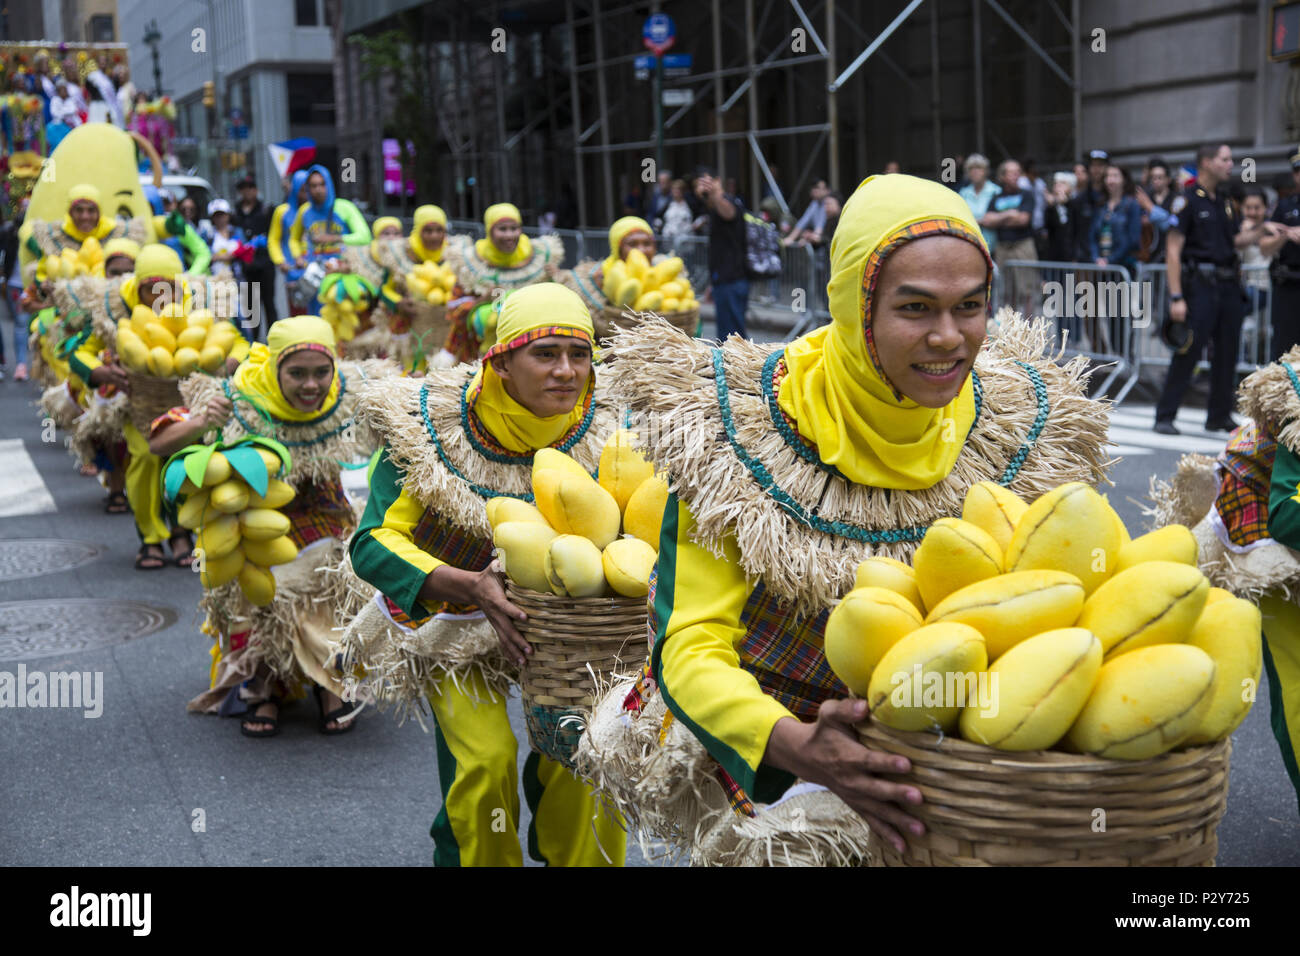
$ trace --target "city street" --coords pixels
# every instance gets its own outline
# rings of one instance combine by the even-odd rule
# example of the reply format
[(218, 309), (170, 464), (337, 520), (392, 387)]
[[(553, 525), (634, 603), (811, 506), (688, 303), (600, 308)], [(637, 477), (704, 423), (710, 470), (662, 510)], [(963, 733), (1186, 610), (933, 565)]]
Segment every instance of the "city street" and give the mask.
[[(346, 864), (430, 865), (433, 848), (427, 832), (439, 805), (434, 739), (413, 722), (400, 727), (385, 716), (366, 711), (355, 733), (327, 738), (317, 733), (314, 701), (284, 709), (282, 735), (269, 741), (242, 738), (236, 720), (186, 714), (185, 701), (206, 687), (210, 640), (199, 632), (197, 577), (174, 567), (147, 573), (131, 569), (137, 542), (129, 515), (106, 516), (96, 481), (78, 475), (61, 442), (43, 443), (33, 385), (0, 383), (0, 670), (89, 671), (103, 674), (102, 717), (88, 718), (78, 709), (0, 709), (0, 730), (5, 740), (5, 772), (0, 777), (0, 804), (23, 812), (0, 814), (0, 863), (76, 865)], [(1269, 727), (1266, 683), (1253, 712), (1235, 735), (1228, 809), (1219, 830), (1219, 865), (1300, 865), (1300, 818)], [(1133, 531), (1143, 526), (1139, 508), (1151, 474), (1167, 474), (1184, 451), (1215, 452), (1223, 440), (1200, 432), (1204, 412), (1188, 407), (1178, 421), (1184, 435), (1167, 438), (1150, 433), (1151, 406), (1134, 403), (1115, 413), (1111, 434), (1125, 460), (1116, 465), (1110, 498)], [(525, 739), (517, 700), (511, 707), (520, 741)], [(633, 848), (628, 863), (645, 862)]]

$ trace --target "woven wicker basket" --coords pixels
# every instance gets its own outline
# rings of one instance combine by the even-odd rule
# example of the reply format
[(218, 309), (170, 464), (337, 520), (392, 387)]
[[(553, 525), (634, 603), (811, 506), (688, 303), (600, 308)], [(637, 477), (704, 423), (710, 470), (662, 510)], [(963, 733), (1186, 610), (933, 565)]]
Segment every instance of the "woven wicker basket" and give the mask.
[(517, 628), (534, 649), (521, 673), (522, 702), (530, 740), (534, 749), (572, 769), (573, 756), (595, 697), (597, 681), (606, 682), (612, 674), (642, 667), (648, 654), (646, 600), (642, 598), (567, 598), (524, 589), (507, 580), (507, 598), (529, 615)]
[(1230, 746), (1229, 740), (1141, 761), (1114, 760), (1052, 751), (1007, 752), (949, 737), (892, 730), (872, 719), (858, 727), (859, 737), (867, 748), (908, 757), (913, 772), (895, 779), (915, 784), (923, 795), (923, 803), (906, 811), (926, 824), (924, 836), (906, 835), (907, 851), (902, 855), (872, 834), (868, 844), (871, 866), (1213, 866), (1217, 850), (1217, 827), (1226, 807)]
[[(610, 337), (615, 331), (615, 325), (621, 328), (635, 327), (641, 320), (633, 313), (625, 314), (625, 309), (621, 307), (606, 305), (598, 317), (593, 312), (593, 319), (598, 340)], [(692, 336), (696, 335), (700, 325), (698, 305), (689, 310), (671, 313), (656, 313), (675, 327)]]
[(178, 378), (162, 378), (128, 370), (127, 375), (129, 384), (128, 411), (131, 422), (147, 440), (153, 420), (173, 407), (183, 404)]

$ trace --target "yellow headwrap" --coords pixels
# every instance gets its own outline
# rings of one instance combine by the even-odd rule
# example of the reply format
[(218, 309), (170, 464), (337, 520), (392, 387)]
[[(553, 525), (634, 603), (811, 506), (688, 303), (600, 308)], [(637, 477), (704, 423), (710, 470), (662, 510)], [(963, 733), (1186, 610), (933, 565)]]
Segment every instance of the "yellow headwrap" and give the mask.
[(604, 261), (602, 268), (607, 271), (616, 263), (621, 260), (620, 247), (623, 240), (631, 233), (641, 231), (653, 236), (653, 229), (644, 219), (633, 216), (627, 216), (615, 221), (609, 231), (610, 256)]
[(504, 268), (514, 268), (528, 261), (532, 254), (531, 243), (528, 237), (521, 233), (516, 247), (513, 253), (504, 253), (493, 244), (490, 238), (492, 226), (503, 219), (511, 219), (522, 224), (522, 216), (517, 207), (509, 203), (499, 203), (488, 207), (484, 215), (484, 223), (488, 238), (477, 240), (475, 244), (476, 252), (491, 265)]
[(483, 358), (482, 365), (469, 390), (471, 408), (488, 432), (505, 448), (521, 455), (556, 443), (584, 418), (589, 408), (595, 380), (594, 368), (573, 410), (540, 419), (511, 397), (490, 361), (492, 356), (523, 347), (537, 339), (552, 336), (568, 336), (582, 339), (590, 345), (595, 337), (589, 309), (577, 294), (559, 284), (545, 283), (520, 288), (502, 299), (497, 326), (498, 343)]
[(376, 218), (371, 225), (372, 236), (378, 237), (384, 229), (395, 227), (400, 231), (401, 229), (401, 221), (397, 217), (387, 216)]
[[(87, 238), (93, 236), (98, 240), (103, 238), (115, 228), (114, 219), (104, 216), (100, 192), (94, 185), (84, 184), (75, 185), (69, 190), (68, 197), (69, 211), (65, 218), (63, 225), (64, 232), (79, 242), (83, 242)], [(71, 208), (74, 203), (83, 200), (91, 201), (100, 211), (100, 217), (94, 229), (89, 232), (83, 232), (76, 227), (71, 215)]]
[[(234, 384), (241, 395), (262, 410), (279, 419), (300, 422), (317, 418), (329, 412), (337, 402), (340, 384), (335, 353), (336, 344), (333, 330), (329, 323), (317, 316), (305, 315), (278, 320), (271, 326), (266, 344), (253, 343), (248, 357), (235, 371)], [(289, 355), (312, 347), (326, 354), (336, 363), (333, 378), (325, 399), (319, 409), (312, 411), (301, 411), (290, 403), (282, 393), (278, 378), (280, 361)]]
[(126, 237), (120, 237), (108, 240), (103, 246), (103, 250), (105, 262), (113, 257), (121, 255), (126, 256), (134, 262), (139, 255), (141, 248), (139, 243)]
[[(170, 282), (184, 273), (183, 264), (178, 254), (171, 247), (158, 243), (143, 245), (135, 257), (134, 272), (123, 280), (120, 290), (125, 303), (132, 309), (140, 303), (139, 286), (142, 280), (161, 280)], [(187, 284), (182, 283), (182, 296), (188, 298), (190, 293)]]
[(957, 397), (942, 409), (926, 408), (898, 394), (880, 369), (871, 336), (871, 303), (882, 263), (900, 244), (929, 236), (955, 234), (980, 248), (992, 276), (992, 262), (967, 203), (943, 184), (896, 174), (866, 178), (844, 205), (832, 244), (828, 292), (832, 323), (797, 340), (784, 350), (788, 373), (780, 386), (778, 405), (795, 420), (798, 432), (816, 443), (819, 457), (856, 483), (883, 488), (915, 490), (931, 487), (951, 472), (975, 416), (973, 385), (968, 376)]
[(410, 244), (414, 252), (424, 261), (441, 262), (446, 246), (445, 239), (442, 245), (432, 251), (425, 248), (420, 238), (421, 228), (430, 222), (437, 222), (446, 227), (447, 219), (444, 211), (436, 205), (428, 204), (416, 208), (413, 217), (413, 226), (410, 235)]

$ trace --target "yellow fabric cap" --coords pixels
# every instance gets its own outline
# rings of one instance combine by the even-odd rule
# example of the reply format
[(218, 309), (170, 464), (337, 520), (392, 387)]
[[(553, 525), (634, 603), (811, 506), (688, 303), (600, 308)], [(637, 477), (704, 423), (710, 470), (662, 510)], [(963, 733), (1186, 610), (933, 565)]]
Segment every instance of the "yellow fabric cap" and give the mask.
[(170, 279), (184, 272), (184, 267), (180, 257), (171, 247), (157, 243), (149, 243), (140, 248), (136, 256), (135, 275), (142, 278), (160, 277)]
[(510, 203), (498, 203), (490, 206), (485, 210), (484, 217), (485, 230), (490, 231), (493, 225), (502, 219), (510, 218), (522, 224), (522, 215), (516, 206)]
[(401, 221), (397, 217), (387, 216), (383, 216), (375, 219), (371, 226), (372, 234), (377, 238), (383, 230), (389, 228), (397, 228), (400, 232), (401, 228)]
[(508, 450), (524, 454), (557, 442), (585, 417), (595, 383), (594, 369), (571, 412), (539, 418), (509, 395), (491, 363), (491, 358), (549, 336), (571, 336), (591, 344), (595, 336), (588, 308), (577, 294), (558, 284), (545, 283), (524, 287), (511, 293), (503, 299), (497, 324), (497, 343), (483, 358), (482, 365), (470, 387), (471, 408), (490, 434)]
[(623, 240), (630, 234), (634, 232), (644, 232), (653, 237), (653, 229), (642, 217), (628, 216), (616, 220), (612, 225), (608, 234), (610, 249), (610, 256), (603, 262), (603, 269), (608, 270), (616, 263), (621, 260), (620, 247)]
[(424, 261), (440, 262), (446, 247), (446, 241), (435, 250), (428, 250), (423, 244), (420, 238), (420, 233), (423, 226), (431, 222), (436, 222), (446, 227), (447, 221), (445, 212), (438, 206), (431, 204), (427, 204), (416, 208), (413, 217), (413, 225), (410, 235), (410, 243), (413, 251)]
[[(304, 421), (319, 417), (328, 412), (337, 403), (340, 384), (335, 350), (336, 344), (333, 330), (329, 323), (318, 316), (305, 315), (278, 320), (270, 327), (267, 344), (257, 343), (252, 345), (248, 357), (235, 372), (234, 383), (241, 395), (263, 411), (281, 420)], [(334, 373), (328, 393), (320, 408), (312, 411), (300, 411), (284, 397), (278, 381), (279, 361), (286, 351), (291, 353), (304, 345), (321, 345), (335, 362)]]
[(134, 261), (139, 255), (141, 248), (139, 242), (123, 237), (119, 237), (110, 240), (104, 244), (103, 249), (105, 261), (119, 255), (127, 256)]
[[(779, 406), (794, 419), (799, 433), (816, 443), (819, 457), (856, 483), (877, 487), (912, 490), (931, 487), (950, 473), (964, 444), (952, 434), (964, 439), (975, 418), (973, 384), (968, 376), (957, 397), (944, 408), (929, 409), (898, 393), (880, 369), (871, 336), (871, 300), (883, 260), (904, 243), (938, 235), (955, 235), (976, 245), (985, 257), (990, 282), (993, 264), (969, 207), (957, 194), (942, 184), (900, 174), (867, 177), (844, 205), (832, 244), (828, 292), (832, 323), (798, 339), (784, 350), (788, 373), (780, 387)], [(944, 426), (952, 420), (955, 433)]]

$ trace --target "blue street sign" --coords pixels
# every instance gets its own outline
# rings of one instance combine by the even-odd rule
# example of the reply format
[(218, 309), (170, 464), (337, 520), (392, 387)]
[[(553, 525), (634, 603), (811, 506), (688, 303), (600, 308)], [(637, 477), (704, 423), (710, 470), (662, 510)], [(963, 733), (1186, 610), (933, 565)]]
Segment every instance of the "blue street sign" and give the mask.
[(663, 57), (663, 65), (666, 70), (690, 70), (693, 65), (693, 55), (688, 53), (683, 54), (668, 54)]
[(643, 42), (645, 47), (660, 56), (675, 43), (675, 25), (671, 17), (662, 13), (656, 13), (648, 17), (643, 27)]
[(637, 71), (648, 71), (654, 69), (654, 63), (655, 57), (649, 54), (635, 56), (634, 67)]

